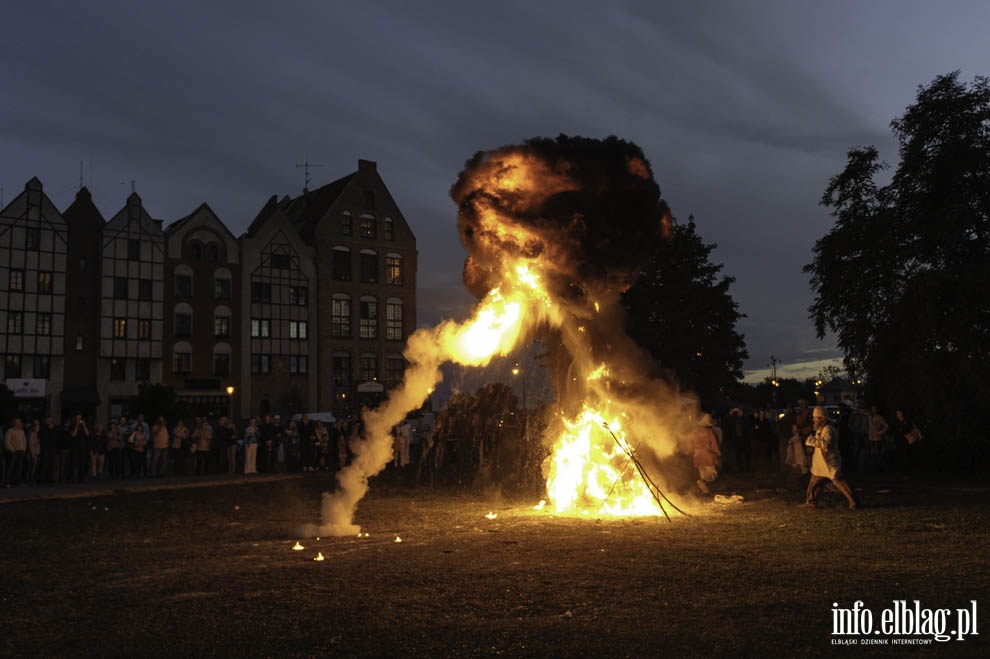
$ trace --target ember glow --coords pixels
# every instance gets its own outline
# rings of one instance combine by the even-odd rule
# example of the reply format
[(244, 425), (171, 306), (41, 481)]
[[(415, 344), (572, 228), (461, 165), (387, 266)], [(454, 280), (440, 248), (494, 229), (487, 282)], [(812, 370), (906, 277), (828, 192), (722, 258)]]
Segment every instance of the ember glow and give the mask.
[(392, 457), (391, 428), (424, 402), (441, 377), (440, 366), (447, 362), (482, 367), (539, 337), (553, 337), (570, 355), (566, 390), (559, 391), (557, 419), (547, 440), (554, 448), (548, 467), (547, 493), (554, 511), (602, 515), (656, 515), (660, 511), (647, 485), (632, 465), (630, 455), (664, 457), (676, 452), (676, 425), (680, 420), (679, 395), (668, 383), (652, 378), (643, 365), (651, 363), (624, 333), (619, 295), (634, 282), (640, 268), (669, 233), (671, 220), (644, 155), (638, 146), (613, 138), (598, 140), (561, 136), (553, 140), (537, 138), (520, 145), (475, 154), (450, 191), (459, 208), (458, 231), (470, 255), (464, 267), (464, 283), (479, 299), (471, 318), (461, 323), (449, 320), (434, 328), (417, 330), (409, 339), (404, 355), (410, 364), (402, 383), (379, 408), (364, 412), (365, 435), (352, 449), (356, 458), (337, 475), (338, 491), (324, 494), (321, 525), (304, 528), (305, 535), (361, 535), (352, 520), (357, 504), (368, 489), (368, 479), (383, 470)]

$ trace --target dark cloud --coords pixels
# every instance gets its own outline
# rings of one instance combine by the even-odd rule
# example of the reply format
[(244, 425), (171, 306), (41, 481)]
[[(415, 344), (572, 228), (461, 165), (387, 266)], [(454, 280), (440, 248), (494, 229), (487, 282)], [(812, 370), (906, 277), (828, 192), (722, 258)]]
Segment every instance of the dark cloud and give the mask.
[(984, 73), (990, 50), (982, 30), (990, 21), (990, 4), (974, 1), (952, 2), (951, 9), (918, 0), (849, 1), (767, 0), (680, 3), (510, 2), (242, 3), (229, 0), (197, 5), (106, 0), (90, 3), (30, 2), (5, 7), (0, 74), (0, 184), (7, 200), (38, 175), (58, 205), (67, 206), (78, 183), (80, 160), (98, 205), (109, 216), (122, 206), (132, 179), (153, 215), (173, 221), (206, 200), (235, 233), (243, 230), (269, 194), (296, 194), (303, 184), (302, 160), (324, 164), (312, 172), (318, 183), (352, 172), (358, 158), (373, 158), (418, 235), (420, 258), (422, 320), (431, 320), (434, 291), (446, 290), (443, 316), (468, 303), (458, 283), (465, 252), (457, 243), (456, 210), (446, 191), (470, 154), (540, 135), (618, 136), (641, 145), (675, 218), (694, 213), (703, 239), (720, 244), (714, 255), (737, 280), (732, 292), (743, 308), (752, 369), (762, 367), (769, 354), (811, 354), (818, 345), (806, 320), (810, 293), (800, 269), (831, 220), (817, 204), (829, 176), (841, 170), (848, 147), (875, 143), (888, 160), (896, 159), (887, 124), (911, 102), (917, 86), (948, 70), (962, 69), (965, 77)]

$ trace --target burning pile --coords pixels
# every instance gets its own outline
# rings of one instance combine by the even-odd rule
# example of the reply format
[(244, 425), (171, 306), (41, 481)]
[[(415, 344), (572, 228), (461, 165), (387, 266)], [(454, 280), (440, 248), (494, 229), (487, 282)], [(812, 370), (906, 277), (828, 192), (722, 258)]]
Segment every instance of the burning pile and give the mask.
[(555, 139), (536, 138), (519, 145), (475, 154), (450, 191), (459, 208), (457, 229), (470, 255), (464, 267), (464, 284), (480, 299), (472, 318), (462, 323), (447, 321), (434, 328), (419, 330), (410, 337), (404, 354), (410, 364), (403, 382), (378, 409), (365, 412), (365, 437), (354, 448), (355, 460), (338, 474), (338, 491), (324, 495), (322, 526), (306, 529), (307, 534), (351, 535), (360, 531), (352, 522), (355, 506), (368, 489), (368, 478), (380, 472), (391, 458), (390, 428), (423, 403), (441, 377), (439, 367), (446, 362), (483, 367), (495, 356), (503, 356), (540, 333), (554, 332), (569, 356), (566, 391), (560, 392), (557, 438), (548, 472), (548, 496), (557, 512), (580, 511), (613, 514), (659, 514), (658, 503), (636, 457), (644, 446), (660, 457), (674, 453), (680, 397), (663, 382), (652, 379), (643, 365), (651, 363), (623, 332), (619, 295), (635, 281), (640, 268), (670, 231), (670, 215), (640, 147), (613, 137), (599, 140), (561, 136)]

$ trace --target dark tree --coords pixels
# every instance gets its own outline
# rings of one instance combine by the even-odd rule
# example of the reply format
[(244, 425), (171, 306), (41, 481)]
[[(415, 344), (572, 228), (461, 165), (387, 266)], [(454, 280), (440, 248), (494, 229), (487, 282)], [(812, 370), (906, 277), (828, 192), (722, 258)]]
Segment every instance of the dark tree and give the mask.
[[(987, 78), (977, 77), (970, 85), (959, 81), (957, 72), (939, 77), (918, 90), (916, 102), (890, 124), (899, 144), (900, 160), (886, 186), (879, 180), (887, 168), (873, 147), (853, 148), (843, 171), (831, 179), (821, 201), (837, 220), (831, 231), (815, 243), (813, 262), (806, 266), (815, 296), (810, 311), (820, 338), (828, 331), (835, 332), (850, 376), (867, 378), (871, 395), (892, 410), (901, 406), (911, 417), (925, 419), (948, 437), (981, 437), (985, 446), (988, 422), (983, 411), (990, 402), (987, 375), (990, 364), (990, 154), (990, 89)], [(974, 459), (973, 445), (966, 446), (966, 460)]]
[(140, 383), (138, 389), (135, 413), (141, 413), (145, 416), (145, 420), (150, 423), (160, 415), (171, 419), (176, 413), (176, 396), (172, 387), (163, 384)]
[(704, 243), (696, 231), (695, 221), (692, 215), (686, 224), (675, 223), (670, 240), (658, 249), (634, 285), (623, 295), (623, 303), (629, 315), (628, 325), (630, 336), (641, 346), (649, 351), (660, 365), (674, 374), (682, 386), (705, 398), (719, 395), (740, 379), (743, 360), (748, 356), (743, 336), (736, 331), (736, 324), (743, 316), (729, 293), (734, 278), (721, 275), (722, 265), (710, 262), (710, 254), (718, 245)]

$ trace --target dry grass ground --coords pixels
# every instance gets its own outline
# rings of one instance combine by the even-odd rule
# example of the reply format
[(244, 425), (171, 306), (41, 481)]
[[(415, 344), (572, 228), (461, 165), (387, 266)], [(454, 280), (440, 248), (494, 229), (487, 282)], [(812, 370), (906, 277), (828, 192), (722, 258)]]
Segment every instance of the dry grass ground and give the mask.
[(743, 494), (745, 501), (734, 505), (702, 504), (702, 514), (669, 522), (650, 519), (603, 521), (557, 517), (532, 510), (533, 500), (508, 500), (452, 491), (404, 486), (401, 481), (375, 482), (356, 519), (370, 536), (303, 540), (304, 551), (292, 551), (295, 528), (318, 519), (320, 492), (328, 487), (325, 477), (313, 474), (291, 480), (0, 504), (0, 656), (348, 656), (371, 657), (555, 656), (588, 657), (988, 656), (988, 628), (981, 624), (979, 636), (924, 647), (832, 646), (832, 602), (847, 606), (860, 599), (877, 614), (894, 600), (919, 600), (927, 608), (987, 607), (990, 492), (984, 488), (927, 480), (865, 483), (863, 495), (870, 507), (851, 513), (834, 493), (820, 510), (801, 509), (800, 482), (723, 481), (719, 486)]

